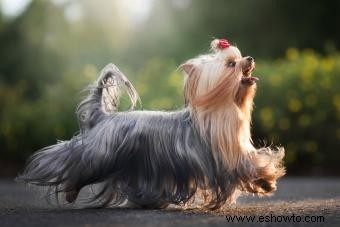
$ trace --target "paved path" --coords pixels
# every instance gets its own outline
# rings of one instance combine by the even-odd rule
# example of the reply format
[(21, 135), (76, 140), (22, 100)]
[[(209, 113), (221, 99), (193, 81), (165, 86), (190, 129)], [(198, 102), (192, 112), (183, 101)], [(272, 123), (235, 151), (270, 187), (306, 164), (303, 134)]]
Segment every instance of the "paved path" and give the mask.
[[(114, 209), (82, 209), (60, 208), (51, 206), (33, 190), (7, 180), (0, 181), (0, 226), (97, 226), (198, 226), (231, 226), (227, 219), (237, 215), (240, 217), (248, 218), (248, 220), (244, 219), (242, 226), (253, 226), (251, 218), (256, 215), (255, 223), (264, 226), (274, 226), (278, 225), (287, 226), (340, 226), (340, 178), (325, 179), (319, 178), (286, 178), (280, 181), (277, 192), (273, 197), (263, 198), (248, 197), (239, 199), (237, 204), (231, 206), (219, 211), (207, 212), (196, 210), (184, 210), (175, 208), (163, 210)], [(321, 223), (306, 222), (319, 220)], [(290, 218), (290, 221), (284, 222), (284, 218)], [(240, 226), (240, 223), (234, 223), (235, 225)]]

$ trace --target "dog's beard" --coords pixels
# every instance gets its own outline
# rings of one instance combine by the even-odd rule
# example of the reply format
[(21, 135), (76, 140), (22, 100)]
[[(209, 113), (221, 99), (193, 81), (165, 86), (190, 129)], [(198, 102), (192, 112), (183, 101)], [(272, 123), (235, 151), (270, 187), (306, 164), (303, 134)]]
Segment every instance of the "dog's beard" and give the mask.
[(253, 71), (255, 67), (255, 63), (250, 63), (249, 66), (247, 65), (242, 69), (241, 74), (241, 80), (239, 84), (237, 92), (235, 96), (235, 101), (241, 110), (247, 117), (248, 121), (250, 121), (251, 115), (252, 109), (253, 111), (253, 101), (255, 94), (257, 86), (256, 87), (256, 82), (258, 78), (254, 76), (252, 76), (252, 71)]

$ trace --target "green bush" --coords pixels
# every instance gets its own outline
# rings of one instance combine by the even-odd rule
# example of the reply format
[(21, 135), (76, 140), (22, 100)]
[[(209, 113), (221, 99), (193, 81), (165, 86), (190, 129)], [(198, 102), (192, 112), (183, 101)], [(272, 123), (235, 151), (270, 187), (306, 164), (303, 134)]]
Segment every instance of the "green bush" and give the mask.
[(294, 173), (306, 173), (311, 170), (313, 174), (321, 174), (325, 172), (337, 170), (340, 159), (340, 124), (340, 85), (338, 81), (340, 78), (340, 56), (338, 53), (325, 56), (321, 56), (315, 53), (311, 50), (306, 50), (301, 52), (292, 48), (287, 50), (285, 59), (280, 59), (273, 62), (259, 62), (256, 72), (260, 75), (260, 80), (258, 84), (258, 92), (255, 100), (254, 127), (255, 142), (258, 143), (260, 138), (264, 138), (268, 141), (276, 144), (281, 143), (286, 149), (286, 163), (288, 170)]

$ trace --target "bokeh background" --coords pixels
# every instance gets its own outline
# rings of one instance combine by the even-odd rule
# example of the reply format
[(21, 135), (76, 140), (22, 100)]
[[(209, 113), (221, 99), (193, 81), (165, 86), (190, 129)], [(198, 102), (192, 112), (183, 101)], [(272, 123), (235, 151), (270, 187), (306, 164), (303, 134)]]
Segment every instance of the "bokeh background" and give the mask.
[(255, 57), (257, 64), (256, 73), (260, 78), (253, 117), (253, 137), (256, 145), (283, 145), (286, 149), (285, 160), (289, 175), (340, 175), (340, 28), (340, 1), (297, 0), (213, 0), (60, 0), (0, 0), (0, 176), (13, 176), (21, 171), (27, 157), (39, 148), (52, 144), (59, 140), (65, 140), (75, 135), (78, 129), (75, 113), (76, 106), (84, 95), (81, 90), (94, 80), (102, 67), (109, 62), (114, 62), (131, 80), (141, 95), (143, 109), (156, 109), (169, 110), (182, 108), (182, 76), (176, 67), (187, 59), (208, 51), (210, 41), (215, 37), (225, 37), (240, 48), (243, 54)]

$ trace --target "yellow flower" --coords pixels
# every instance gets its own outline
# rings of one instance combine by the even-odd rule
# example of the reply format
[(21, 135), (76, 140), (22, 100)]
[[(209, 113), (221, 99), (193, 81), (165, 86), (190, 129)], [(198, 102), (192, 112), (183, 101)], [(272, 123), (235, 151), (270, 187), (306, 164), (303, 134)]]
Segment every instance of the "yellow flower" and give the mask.
[(340, 94), (337, 94), (333, 96), (333, 103), (337, 110), (340, 111)]
[(329, 57), (328, 57), (324, 59), (322, 59), (321, 63), (321, 67), (324, 71), (329, 72), (331, 72), (333, 70), (335, 63), (334, 59), (333, 59)]
[(313, 70), (311, 68), (307, 67), (305, 67), (302, 72), (301, 74), (301, 78), (303, 82), (304, 85), (310, 85), (313, 77)]
[(260, 117), (263, 123), (264, 127), (268, 128), (272, 128), (274, 123), (273, 120), (274, 119), (273, 114), (273, 110), (269, 107), (265, 107), (260, 110)]
[(183, 87), (182, 83), (183, 85), (183, 75), (179, 72), (177, 71), (171, 74), (170, 75), (168, 80), (168, 84), (171, 86), (173, 86), (176, 90), (176, 91), (180, 96), (182, 93)]
[(298, 59), (299, 55), (299, 53), (297, 49), (293, 48), (289, 48), (288, 50), (287, 48), (286, 54), (286, 58), (291, 61)]
[(302, 106), (301, 100), (300, 102), (299, 100), (295, 98), (291, 98), (288, 102), (288, 107), (291, 112), (297, 112), (301, 110)]

